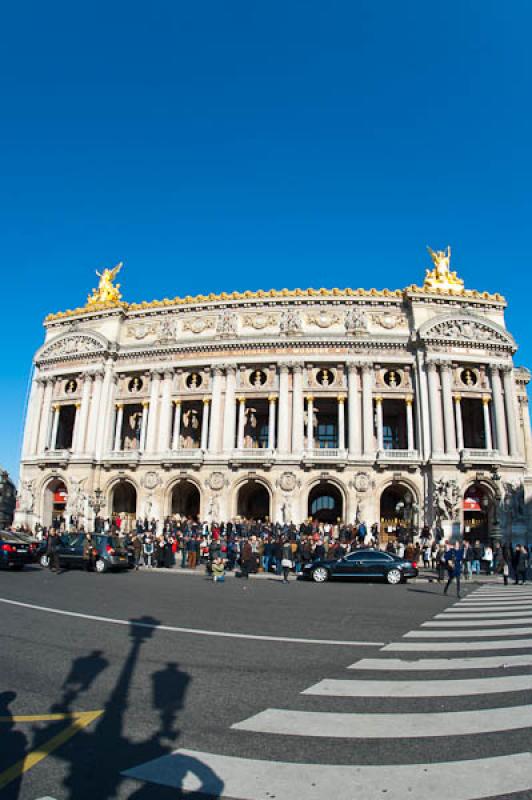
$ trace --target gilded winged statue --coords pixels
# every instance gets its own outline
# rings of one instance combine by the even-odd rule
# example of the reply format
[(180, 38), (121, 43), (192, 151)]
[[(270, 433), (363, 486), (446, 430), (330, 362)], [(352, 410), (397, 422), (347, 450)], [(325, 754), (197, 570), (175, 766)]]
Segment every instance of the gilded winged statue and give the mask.
[(88, 305), (112, 304), (116, 304), (121, 301), (120, 284), (113, 284), (115, 279), (124, 264), (120, 261), (113, 269), (105, 268), (102, 273), (95, 271), (100, 280), (97, 288), (93, 290), (92, 294), (88, 298)]
[(427, 249), (434, 264), (434, 270), (426, 270), (424, 289), (429, 291), (434, 290), (445, 291), (451, 293), (462, 293), (464, 289), (464, 283), (450, 267), (451, 253), (451, 248), (449, 245), (446, 250), (433, 251), (429, 246)]

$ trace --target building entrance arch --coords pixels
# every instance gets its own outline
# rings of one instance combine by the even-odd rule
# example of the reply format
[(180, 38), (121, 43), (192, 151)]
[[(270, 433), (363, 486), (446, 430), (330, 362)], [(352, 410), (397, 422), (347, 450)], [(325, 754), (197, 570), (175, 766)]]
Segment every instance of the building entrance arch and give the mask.
[(318, 522), (333, 523), (344, 519), (344, 502), (342, 494), (338, 487), (332, 483), (323, 480), (309, 491), (307, 516)]
[(463, 522), (464, 538), (470, 541), (475, 541), (480, 540), (481, 543), (488, 543), (490, 535), (490, 523), (493, 515), (494, 505), (493, 493), (484, 485), (476, 481), (465, 490), (463, 502)]
[(270, 494), (266, 486), (258, 481), (250, 479), (241, 485), (238, 490), (237, 499), (237, 515), (250, 520), (263, 521), (271, 518), (271, 499)]
[(404, 532), (413, 532), (417, 526), (419, 509), (416, 497), (411, 487), (406, 484), (398, 482), (385, 487), (382, 492), (380, 500), (380, 530), (382, 536), (395, 536)]
[(173, 486), (171, 496), (171, 514), (188, 519), (199, 520), (200, 514), (200, 505), (201, 501), (199, 489), (193, 482), (185, 479), (179, 481)]
[(119, 518), (121, 521), (121, 531), (128, 532), (133, 529), (137, 513), (137, 491), (134, 485), (128, 480), (121, 480), (116, 483), (112, 489), (111, 508), (111, 513), (113, 520)]
[(59, 478), (54, 478), (46, 484), (44, 489), (43, 506), (43, 525), (46, 527), (52, 527), (58, 529), (66, 525), (66, 507), (68, 499), (68, 491), (65, 482)]

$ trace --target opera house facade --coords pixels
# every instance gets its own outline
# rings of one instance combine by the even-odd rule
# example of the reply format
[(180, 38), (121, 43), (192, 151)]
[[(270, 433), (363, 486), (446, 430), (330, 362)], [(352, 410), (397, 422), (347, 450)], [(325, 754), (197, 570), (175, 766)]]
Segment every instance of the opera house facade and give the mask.
[(115, 280), (120, 267), (102, 272), (99, 283), (83, 308), (52, 314), (45, 321), (45, 341), (34, 357), (34, 372), (26, 416), (16, 523), (50, 525), (54, 517), (74, 518), (89, 529), (97, 512), (102, 516), (121, 515), (127, 527), (136, 517), (161, 518), (177, 514), (214, 522), (239, 517), (299, 523), (310, 517), (326, 521), (378, 523), (383, 533), (391, 533), (399, 526), (440, 525), (447, 535), (463, 531), (471, 538), (528, 538), (532, 445), (526, 388), (530, 372), (513, 364), (517, 345), (505, 325), (505, 300), (501, 295), (469, 290), (451, 269), (449, 249), (431, 253), (434, 268), (426, 270), (423, 285), (394, 290), (330, 289), (249, 291), (136, 303), (124, 303)]

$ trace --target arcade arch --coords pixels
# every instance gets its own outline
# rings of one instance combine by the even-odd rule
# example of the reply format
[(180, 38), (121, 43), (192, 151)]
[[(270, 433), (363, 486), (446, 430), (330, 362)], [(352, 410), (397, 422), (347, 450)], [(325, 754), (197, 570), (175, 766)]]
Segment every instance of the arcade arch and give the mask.
[(195, 520), (199, 520), (201, 499), (198, 487), (191, 481), (184, 479), (179, 481), (172, 487), (170, 507), (172, 515), (178, 515), (182, 518), (190, 518)]
[(122, 479), (117, 482), (112, 488), (111, 493), (111, 514), (113, 519), (119, 517), (122, 521), (121, 529), (126, 532), (133, 530), (137, 512), (137, 491), (134, 485), (130, 481)]
[(250, 479), (240, 485), (237, 491), (237, 515), (244, 518), (252, 520), (263, 520), (271, 518), (271, 495), (265, 484), (255, 480)]
[(406, 483), (394, 482), (383, 489), (380, 500), (380, 532), (384, 537), (397, 535), (397, 529), (410, 530), (416, 527), (418, 520), (419, 508), (417, 494), (413, 488)]
[(323, 481), (312, 487), (309, 493), (307, 513), (308, 517), (319, 522), (335, 523), (339, 520), (344, 520), (344, 499), (341, 491), (336, 485), (328, 481)]
[(68, 497), (68, 490), (64, 481), (59, 478), (54, 478), (47, 482), (44, 488), (43, 505), (43, 525), (46, 527), (60, 528), (62, 524), (66, 524), (66, 508)]

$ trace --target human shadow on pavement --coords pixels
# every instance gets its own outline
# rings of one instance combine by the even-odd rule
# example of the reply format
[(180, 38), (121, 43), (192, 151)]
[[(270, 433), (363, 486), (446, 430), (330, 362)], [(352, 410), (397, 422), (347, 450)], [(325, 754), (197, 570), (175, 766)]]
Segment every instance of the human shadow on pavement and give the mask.
[(0, 692), (0, 739), (1, 743), (0, 762), (0, 794), (3, 800), (18, 800), (22, 779), (21, 775), (13, 777), (14, 772), (12, 767), (24, 758), (27, 746), (27, 739), (24, 733), (16, 729), (16, 724), (9, 706), (14, 702), (17, 696), (13, 691)]
[[(185, 796), (181, 789), (187, 774), (192, 773), (199, 790), (185, 793), (187, 798), (219, 798), (224, 784), (209, 767), (194, 758), (176, 755), (165, 762), (164, 775), (156, 773), (152, 782), (131, 783), (134, 778), (122, 774), (146, 763), (169, 755), (176, 749), (180, 731), (176, 728), (178, 714), (183, 709), (191, 678), (174, 662), (168, 662), (165, 667), (151, 674), (153, 708), (157, 710), (160, 722), (147, 738), (141, 741), (133, 741), (127, 734), (125, 717), (131, 702), (135, 703), (135, 698), (130, 696), (130, 690), (140, 653), (156, 630), (159, 620), (147, 616), (130, 620), (130, 647), (126, 654), (117, 680), (104, 706), (102, 715), (89, 726), (78, 731), (72, 739), (51, 755), (67, 765), (67, 773), (63, 781), (64, 796), (76, 800), (105, 800), (125, 795), (132, 800), (162, 800)], [(83, 710), (83, 694), (108, 664), (101, 651), (93, 651), (90, 655), (76, 659), (63, 685), (63, 697), (52, 707), (54, 712), (71, 713)], [(58, 732), (58, 724), (54, 722), (38, 734), (38, 741), (46, 740)], [(123, 784), (127, 779), (129, 793), (125, 794)]]

